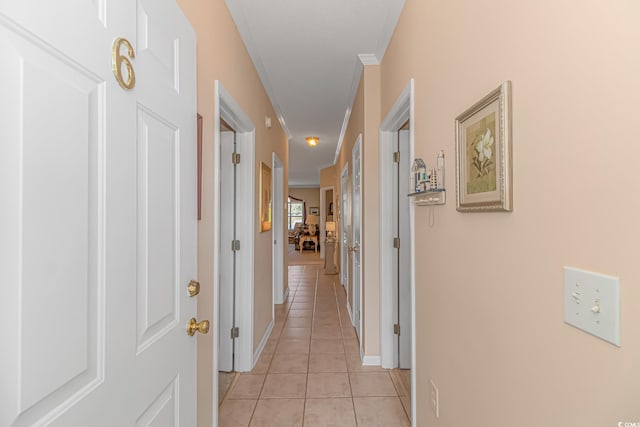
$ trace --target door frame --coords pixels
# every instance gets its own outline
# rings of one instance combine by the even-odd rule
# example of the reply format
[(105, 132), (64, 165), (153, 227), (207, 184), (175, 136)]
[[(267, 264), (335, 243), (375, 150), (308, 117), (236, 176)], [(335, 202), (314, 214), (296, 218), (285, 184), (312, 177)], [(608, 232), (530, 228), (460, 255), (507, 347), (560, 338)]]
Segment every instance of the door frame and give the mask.
[[(214, 199), (214, 214), (213, 292), (214, 296), (213, 307), (213, 319), (217, 319), (219, 298), (220, 244), (232, 244), (219, 241), (221, 208), (219, 191), (221, 162), (220, 155), (220, 119), (222, 119), (235, 130), (238, 151), (241, 155), (241, 167), (238, 173), (238, 225), (237, 236), (241, 243), (241, 256), (237, 257), (236, 310), (237, 325), (240, 329), (240, 335), (236, 342), (235, 369), (240, 372), (249, 371), (253, 368), (253, 307), (254, 281), (255, 189), (255, 126), (239, 105), (217, 79), (214, 85), (214, 181), (213, 185)], [(218, 426), (218, 361), (217, 352), (219, 341), (218, 326), (212, 327), (214, 344), (213, 371), (213, 412), (214, 426)]]
[[(288, 288), (284, 290), (284, 228), (284, 194), (283, 190), (284, 186), (284, 174), (283, 163), (274, 151), (272, 155), (273, 184), (272, 193), (273, 197), (272, 208), (272, 236), (274, 240), (272, 262), (273, 300), (274, 304), (283, 304), (288, 294)], [(275, 313), (272, 313), (272, 319), (274, 319)], [(273, 312), (276, 307), (272, 307)]]
[[(409, 186), (411, 165), (410, 166), (411, 157), (409, 153), (409, 129), (397, 131), (394, 140), (394, 145), (400, 154), (399, 162), (394, 163), (394, 175), (397, 179), (393, 184), (393, 202), (394, 212), (393, 225), (401, 244), (396, 253), (394, 261), (394, 318), (400, 326), (402, 333), (394, 337), (393, 365), (401, 369), (411, 367), (411, 301), (409, 277), (411, 269), (410, 246), (407, 242), (411, 242), (413, 238), (411, 234), (408, 217), (411, 201), (407, 194)], [(408, 340), (409, 346), (406, 346)]]
[[(412, 78), (399, 96), (380, 126), (380, 155), (379, 159), (380, 181), (380, 278), (381, 287), (380, 308), (380, 334), (381, 366), (389, 370), (394, 367), (394, 335), (392, 326), (394, 322), (393, 315), (393, 248), (392, 244), (395, 233), (393, 226), (392, 199), (393, 194), (392, 181), (393, 167), (389, 159), (393, 157), (394, 143), (398, 130), (409, 120), (409, 150), (410, 158), (414, 159), (414, 81)], [(411, 203), (409, 211), (409, 224), (411, 240), (409, 244), (410, 257), (411, 317), (411, 373), (412, 425), (417, 425), (416, 414), (416, 357), (415, 284), (415, 206)]]
[[(335, 213), (335, 186), (328, 186), (326, 187), (320, 187), (320, 233), (319, 237), (320, 249), (320, 258), (325, 259), (325, 245), (324, 239), (326, 235), (326, 223), (327, 211), (326, 207), (327, 197), (327, 193), (330, 189), (332, 192), (332, 201), (334, 208)], [(334, 220), (335, 223), (335, 217)]]

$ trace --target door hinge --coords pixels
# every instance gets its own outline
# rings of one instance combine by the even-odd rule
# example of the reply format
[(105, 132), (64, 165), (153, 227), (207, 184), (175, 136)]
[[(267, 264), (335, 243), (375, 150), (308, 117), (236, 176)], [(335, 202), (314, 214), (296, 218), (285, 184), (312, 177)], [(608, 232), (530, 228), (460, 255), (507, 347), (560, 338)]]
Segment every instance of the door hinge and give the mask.
[(240, 241), (238, 240), (233, 240), (231, 243), (231, 247), (232, 251), (239, 251), (240, 249)]
[(232, 158), (232, 163), (235, 165), (240, 164), (240, 153), (235, 153), (235, 152), (231, 154)]
[(394, 324), (394, 334), (400, 336), (400, 325), (398, 324)]
[(393, 162), (395, 163), (399, 163), (400, 161), (400, 153), (401, 152), (397, 151), (393, 153)]
[(232, 339), (240, 337), (239, 336), (239, 327), (234, 327), (232, 328), (231, 329), (231, 337)]
[(400, 247), (400, 238), (398, 237), (394, 237), (393, 242), (393, 247), (397, 249), (401, 248)]

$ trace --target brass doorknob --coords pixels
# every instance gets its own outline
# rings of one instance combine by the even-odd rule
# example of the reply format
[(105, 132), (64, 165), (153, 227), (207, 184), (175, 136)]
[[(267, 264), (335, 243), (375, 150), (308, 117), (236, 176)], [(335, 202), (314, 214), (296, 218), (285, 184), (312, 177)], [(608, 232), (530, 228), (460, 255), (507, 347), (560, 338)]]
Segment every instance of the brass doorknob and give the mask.
[(193, 297), (199, 294), (200, 290), (200, 283), (196, 280), (191, 280), (188, 286), (188, 292), (190, 297)]
[(210, 324), (209, 320), (204, 320), (198, 323), (195, 318), (191, 318), (187, 326), (187, 332), (189, 336), (193, 336), (196, 332), (196, 331), (202, 334), (206, 334), (209, 332)]

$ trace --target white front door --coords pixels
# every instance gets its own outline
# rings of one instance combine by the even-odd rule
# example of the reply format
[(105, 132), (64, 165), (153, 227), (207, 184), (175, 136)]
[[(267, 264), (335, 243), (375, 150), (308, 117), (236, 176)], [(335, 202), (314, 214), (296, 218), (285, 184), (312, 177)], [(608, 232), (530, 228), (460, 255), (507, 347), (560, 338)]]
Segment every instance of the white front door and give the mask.
[(352, 215), (352, 240), (353, 244), (350, 250), (352, 254), (352, 275), (353, 279), (352, 283), (353, 295), (353, 323), (361, 343), (362, 343), (361, 330), (361, 304), (362, 282), (361, 260), (362, 224), (362, 200), (361, 196), (362, 184), (362, 173), (361, 150), (362, 136), (359, 135), (352, 151), (353, 170), (352, 181), (353, 194)]
[[(0, 242), (0, 426), (195, 426), (195, 338), (186, 335), (186, 325), (196, 312), (195, 299), (188, 297), (187, 286), (196, 274), (196, 186), (195, 39), (191, 28), (173, 0), (49, 1), (26, 0), (0, 3)], [(112, 71), (112, 46), (119, 36), (129, 40), (136, 54), (131, 60), (137, 84), (129, 92), (118, 85)], [(128, 57), (125, 45), (118, 52)], [(123, 65), (124, 80), (129, 76)]]

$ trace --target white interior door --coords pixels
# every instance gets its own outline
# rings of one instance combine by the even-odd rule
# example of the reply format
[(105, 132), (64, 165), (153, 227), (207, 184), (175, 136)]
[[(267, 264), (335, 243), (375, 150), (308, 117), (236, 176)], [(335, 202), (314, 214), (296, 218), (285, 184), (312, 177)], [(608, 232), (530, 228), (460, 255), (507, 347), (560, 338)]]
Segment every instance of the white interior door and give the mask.
[[(173, 0), (131, 2), (126, 0), (100, 1), (63, 0), (57, 1), (0, 2), (0, 122), (0, 236), (0, 341), (3, 347), (0, 368), (0, 426), (125, 426), (140, 425), (195, 426), (195, 339), (186, 335), (185, 326), (196, 310), (195, 300), (188, 297), (186, 287), (196, 273), (196, 187), (195, 36)], [(116, 83), (111, 68), (112, 44), (117, 37), (128, 38), (137, 55), (131, 61), (136, 74), (136, 87), (127, 92)]]
[(408, 196), (410, 169), (409, 136), (409, 130), (399, 130), (398, 135), (398, 145), (397, 150), (400, 154), (400, 161), (397, 165), (397, 187), (395, 192), (397, 196), (396, 201), (396, 221), (395, 225), (400, 241), (400, 246), (397, 251), (397, 281), (396, 285), (398, 310), (397, 321), (399, 325), (398, 346), (398, 367), (402, 369), (411, 369), (411, 282), (411, 267), (410, 250), (412, 237), (410, 231), (410, 201)]
[(362, 228), (362, 199), (361, 195), (362, 185), (362, 175), (361, 146), (362, 136), (359, 135), (352, 152), (353, 169), (352, 180), (353, 195), (352, 216), (352, 246), (350, 249), (352, 256), (352, 261), (353, 317), (353, 322), (357, 335), (361, 340), (361, 305), (362, 283), (361, 256)]
[[(345, 286), (346, 294), (349, 295), (349, 257), (350, 223), (351, 220), (349, 202), (349, 164), (346, 163), (341, 173), (341, 194), (340, 198), (341, 202), (340, 217), (340, 224), (341, 236), (340, 240), (341, 248), (340, 246), (341, 260), (340, 264), (341, 270), (341, 283)], [(347, 299), (347, 303), (349, 306), (349, 299)]]
[(272, 208), (273, 216), (272, 222), (273, 244), (273, 262), (272, 266), (273, 276), (273, 294), (274, 304), (283, 304), (285, 295), (284, 282), (284, 215), (286, 208), (283, 191), (284, 185), (284, 171), (282, 162), (276, 154), (272, 153), (273, 160), (272, 164), (273, 176), (273, 186), (272, 190), (273, 200)]
[[(222, 138), (221, 132), (233, 129), (237, 155), (235, 169), (235, 215), (229, 213), (229, 203), (223, 202), (218, 191), (214, 198), (214, 216), (218, 219), (214, 225), (214, 238), (217, 239), (214, 251), (213, 261), (214, 271), (220, 272), (229, 264), (221, 261), (221, 252), (231, 250), (231, 240), (222, 240), (223, 221), (231, 217), (236, 219), (235, 238), (240, 248), (235, 255), (235, 303), (222, 308), (235, 310), (234, 328), (237, 328), (238, 337), (233, 340), (233, 370), (237, 372), (251, 371), (254, 363), (253, 333), (254, 287), (255, 187), (255, 126), (219, 81), (214, 83), (214, 119), (217, 123), (214, 141), (217, 153), (221, 153)], [(220, 183), (223, 173), (228, 181), (228, 172), (223, 172), (221, 167), (232, 162), (229, 153), (215, 157), (213, 186), (218, 190), (222, 187)], [(231, 329), (221, 330), (215, 328), (214, 342), (218, 350), (231, 333)], [(223, 284), (220, 275), (216, 275), (213, 284), (215, 301), (221, 301), (220, 294), (222, 286), (228, 286), (228, 282)], [(215, 373), (220, 369), (218, 356), (213, 361)], [(216, 303), (216, 319), (220, 319), (220, 305)], [(219, 126), (226, 122), (226, 130)], [(271, 298), (268, 303), (273, 303)]]
[(220, 267), (219, 312), (219, 344), (218, 349), (219, 361), (218, 370), (231, 373), (234, 369), (234, 339), (230, 333), (235, 324), (236, 276), (236, 253), (232, 247), (232, 241), (236, 239), (236, 167), (232, 162), (232, 155), (236, 150), (235, 131), (220, 131), (220, 157), (221, 161), (220, 180), (220, 204), (221, 208), (220, 219)]

